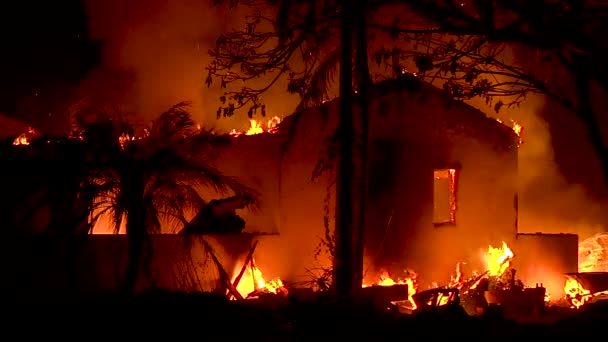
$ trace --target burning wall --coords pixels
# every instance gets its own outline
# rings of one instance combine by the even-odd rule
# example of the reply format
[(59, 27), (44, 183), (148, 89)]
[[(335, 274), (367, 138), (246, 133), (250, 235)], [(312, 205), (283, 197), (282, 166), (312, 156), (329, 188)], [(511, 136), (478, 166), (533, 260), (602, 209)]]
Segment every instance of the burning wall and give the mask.
[[(510, 129), (465, 104), (446, 101), (437, 89), (409, 78), (398, 81), (388, 81), (377, 85), (371, 102), (370, 143), (370, 187), (368, 197), (366, 229), (366, 268), (370, 275), (383, 269), (398, 270), (413, 268), (420, 273), (422, 284), (449, 279), (456, 262), (466, 262), (468, 271), (484, 269), (482, 254), (488, 245), (497, 245), (502, 240), (513, 243), (516, 232), (516, 211), (517, 135)], [(328, 265), (329, 259), (314, 253), (324, 235), (324, 215), (333, 229), (335, 190), (330, 172), (313, 181), (313, 174), (322, 159), (331, 160), (331, 149), (326, 148), (337, 126), (338, 101), (331, 101), (320, 107), (297, 113), (285, 119), (276, 135), (258, 135), (250, 137), (250, 153), (240, 156), (249, 162), (233, 160), (234, 166), (231, 174), (252, 178), (254, 174), (264, 180), (260, 185), (273, 183), (269, 177), (278, 172), (277, 185), (272, 185), (270, 192), (278, 191), (278, 203), (272, 205), (279, 210), (278, 236), (267, 239), (258, 247), (258, 264), (266, 274), (293, 281), (305, 281), (308, 269), (320, 264)], [(457, 170), (455, 221), (448, 224), (433, 224), (434, 170)], [(278, 171), (268, 167), (280, 161)], [(280, 149), (259, 148), (280, 145)]]

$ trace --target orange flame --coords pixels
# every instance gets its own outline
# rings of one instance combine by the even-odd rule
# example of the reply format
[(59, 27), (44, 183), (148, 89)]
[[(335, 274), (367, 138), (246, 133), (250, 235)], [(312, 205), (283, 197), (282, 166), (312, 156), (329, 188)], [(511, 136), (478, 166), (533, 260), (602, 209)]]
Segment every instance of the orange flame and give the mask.
[(31, 140), (27, 137), (38, 133), (31, 127), (29, 127), (27, 132), (23, 133), (20, 135), (15, 139), (14, 138), (13, 145), (19, 146), (17, 145), (29, 145)]
[(523, 144), (522, 136), (523, 132), (523, 126), (514, 120), (509, 118), (510, 124), (507, 124), (502, 120), (498, 118), (495, 118), (495, 120), (502, 124), (504, 124), (511, 127), (515, 134), (519, 137), (518, 142), (518, 146), (522, 144)]
[[(252, 296), (255, 292), (270, 293), (276, 294), (285, 290), (283, 282), (280, 278), (275, 278), (269, 281), (265, 280), (261, 270), (255, 266), (249, 266), (243, 275), (236, 289), (240, 293), (246, 298), (251, 298), (256, 296)], [(235, 274), (233, 278), (236, 278)], [(231, 280), (234, 282), (234, 279)]]
[(277, 116), (273, 117), (266, 122), (265, 127), (261, 122), (254, 119), (250, 119), (250, 126), (246, 132), (240, 132), (233, 128), (229, 134), (235, 137), (237, 137), (243, 134), (248, 135), (253, 135), (263, 133), (268, 133), (275, 134), (278, 130), (278, 126), (282, 119)]
[(572, 278), (568, 278), (565, 283), (564, 290), (566, 297), (569, 301), (571, 303), (571, 307), (577, 309), (590, 300), (591, 300), (592, 296), (591, 292), (585, 288), (580, 282)]
[(502, 241), (502, 247), (495, 248), (490, 245), (487, 252), (486, 257), (488, 276), (500, 276), (509, 268), (510, 264), (510, 259), (514, 257), (512, 250), (507, 246), (506, 242)]
[(417, 294), (417, 287), (416, 280), (417, 274), (408, 270), (407, 274), (410, 275), (402, 279), (393, 280), (389, 275), (388, 272), (383, 272), (380, 276), (378, 281), (374, 284), (363, 284), (362, 288), (363, 287), (367, 287), (375, 285), (380, 286), (388, 286), (400, 284), (406, 284), (408, 291), (408, 298), (407, 300), (412, 310), (415, 310), (417, 307), (413, 299), (413, 295)]

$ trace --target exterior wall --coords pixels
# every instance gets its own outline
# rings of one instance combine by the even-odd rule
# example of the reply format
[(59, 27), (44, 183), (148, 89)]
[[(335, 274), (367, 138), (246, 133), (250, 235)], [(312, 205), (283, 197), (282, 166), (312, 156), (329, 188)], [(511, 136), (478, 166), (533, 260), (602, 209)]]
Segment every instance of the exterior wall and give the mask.
[[(424, 89), (411, 92), (388, 91), (375, 95), (371, 103), (370, 142), (370, 180), (365, 237), (367, 276), (372, 277), (384, 269), (397, 273), (407, 268), (416, 271), (423, 286), (434, 281), (441, 283), (448, 281), (458, 262), (467, 262), (467, 271), (485, 271), (483, 256), (489, 245), (499, 246), (503, 239), (511, 246), (515, 239), (517, 214), (515, 205), (517, 162), (516, 137), (512, 130), (468, 106), (456, 103), (448, 104), (436, 89)], [(317, 252), (324, 233), (324, 216), (328, 217), (333, 230), (335, 191), (332, 173), (326, 173), (316, 180), (312, 179), (313, 171), (324, 154), (323, 141), (331, 137), (337, 125), (338, 101), (331, 101), (323, 106), (290, 116), (281, 125), (281, 136), (275, 140), (282, 144), (280, 176), (279, 235), (260, 245), (257, 251), (258, 265), (264, 272), (291, 281), (305, 281), (310, 279), (310, 269), (331, 264), (326, 254)], [(433, 169), (450, 167), (459, 165), (456, 220), (454, 225), (435, 227), (432, 222), (433, 194)]]
[[(371, 106), (370, 133), (372, 146), (377, 145), (370, 153), (371, 171), (378, 162), (377, 172), (370, 173), (370, 184), (368, 222), (366, 233), (366, 252), (373, 270), (387, 269), (396, 275), (406, 267), (418, 272), (421, 285), (430, 285), (434, 280), (440, 284), (448, 281), (458, 262), (466, 262), (465, 272), (486, 270), (483, 256), (489, 245), (499, 246), (503, 240), (512, 246), (516, 233), (516, 195), (517, 155), (514, 132), (470, 107), (459, 103), (449, 102), (436, 90), (423, 87), (415, 92), (398, 92), (376, 97)], [(457, 168), (456, 194), (457, 206), (455, 224), (438, 226), (433, 225), (433, 169)]]
[[(90, 235), (88, 240), (77, 249), (74, 259), (69, 254), (70, 249), (66, 239), (42, 237), (17, 240), (13, 239), (8, 247), (4, 249), (3, 268), (5, 277), (0, 287), (16, 296), (24, 295), (29, 296), (74, 293), (90, 294), (116, 291), (124, 283), (128, 257), (128, 244), (126, 235), (111, 235)], [(146, 276), (142, 267), (136, 286), (138, 291), (153, 288), (187, 292), (198, 291), (210, 292), (222, 288), (217, 268), (200, 242), (196, 241), (188, 248), (179, 234), (159, 234), (151, 237), (152, 251), (150, 258), (150, 274)], [(239, 263), (247, 254), (252, 243), (258, 237), (249, 234), (208, 236), (206, 238), (226, 271), (231, 275), (232, 271), (240, 267)], [(187, 258), (187, 252), (192, 253), (192, 259)]]

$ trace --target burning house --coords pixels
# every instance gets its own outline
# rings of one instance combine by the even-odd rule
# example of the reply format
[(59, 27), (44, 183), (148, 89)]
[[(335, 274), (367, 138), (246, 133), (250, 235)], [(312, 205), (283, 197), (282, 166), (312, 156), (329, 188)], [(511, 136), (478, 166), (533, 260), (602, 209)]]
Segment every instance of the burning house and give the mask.
[[(447, 99), (441, 91), (412, 77), (404, 77), (375, 84), (370, 103), (369, 142), (369, 187), (366, 202), (364, 281), (369, 284), (403, 275), (405, 270), (417, 273), (418, 287), (425, 288), (448, 283), (457, 267), (461, 277), (488, 271), (488, 246), (513, 245), (517, 234), (517, 148), (520, 141), (516, 130), (465, 104)], [(176, 234), (162, 234), (153, 238), (152, 276), (141, 286), (183, 289), (184, 284), (175, 284), (175, 279), (197, 279), (185, 286), (190, 290), (210, 291), (227, 285), (223, 277), (240, 280), (237, 289), (242, 297), (261, 288), (275, 289), (281, 280), (265, 282), (264, 278), (279, 278), (291, 285), (320, 281), (319, 271), (329, 268), (334, 224), (335, 182), (335, 134), (338, 124), (339, 101), (334, 100), (317, 107), (304, 110), (282, 119), (272, 118), (267, 125), (256, 122), (247, 133), (232, 132), (232, 143), (224, 147), (216, 167), (260, 192), (260, 210), (239, 212), (246, 222), (244, 238), (208, 237), (227, 275), (218, 274), (217, 260), (212, 260), (200, 245), (192, 250), (193, 258), (186, 270), (175, 252), (178, 248)], [(114, 288), (120, 283), (119, 275), (124, 273), (127, 246), (124, 236), (95, 236), (80, 251), (78, 270), (88, 268), (89, 273), (78, 271), (80, 286), (97, 289)], [(56, 288), (66, 287), (67, 271), (56, 263), (51, 267), (40, 267)], [(245, 262), (251, 266), (249, 272), (242, 272)], [(29, 266), (38, 264), (33, 259)]]
[[(446, 99), (440, 90), (411, 77), (377, 83), (374, 87), (370, 103), (369, 142), (369, 190), (367, 196), (365, 235), (365, 282), (374, 282), (384, 272), (396, 277), (405, 270), (414, 270), (418, 275), (419, 285), (425, 287), (448, 282), (458, 263), (464, 266), (463, 272), (486, 271), (485, 254), (489, 245), (499, 246), (501, 242), (514, 243), (517, 231), (517, 195), (516, 191), (518, 134), (511, 128), (465, 104)], [(334, 138), (338, 123), (339, 104), (336, 99), (317, 107), (301, 111), (285, 118), (276, 133), (238, 136), (219, 162), (220, 167), (249, 185), (256, 186), (262, 194), (262, 210), (257, 213), (245, 213), (249, 231), (279, 233), (262, 239), (256, 251), (257, 264), (265, 273), (295, 283), (308, 281), (315, 269), (330, 266), (329, 254), (323, 248), (331, 245), (331, 233), (333, 229), (335, 191), (334, 180), (335, 152)]]

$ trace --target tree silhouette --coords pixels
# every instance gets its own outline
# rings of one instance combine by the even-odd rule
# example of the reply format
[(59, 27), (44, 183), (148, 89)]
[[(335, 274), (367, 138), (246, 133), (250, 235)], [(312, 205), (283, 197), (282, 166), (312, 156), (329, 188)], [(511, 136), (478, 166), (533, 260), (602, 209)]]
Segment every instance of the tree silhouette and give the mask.
[[(234, 115), (237, 110), (246, 108), (250, 118), (258, 112), (265, 116), (265, 105), (259, 97), (283, 77), (287, 77), (287, 92), (301, 96), (299, 109), (321, 104), (332, 97), (331, 91), (337, 66), (340, 65), (340, 87), (339, 146), (337, 174), (336, 223), (336, 248), (334, 260), (334, 291), (344, 298), (352, 298), (361, 286), (362, 279), (364, 210), (367, 181), (366, 165), (367, 151), (367, 90), (371, 84), (368, 66), (365, 12), (371, 2), (363, 1), (348, 2), (340, 1), (292, 1), (231, 1), (229, 5), (244, 4), (256, 7), (258, 11), (247, 17), (247, 28), (223, 34), (219, 37), (215, 48), (210, 52), (214, 59), (208, 68), (207, 84), (211, 85), (214, 78), (219, 79), (221, 88), (228, 88), (235, 82), (269, 79), (264, 85), (256, 88), (247, 85), (238, 89), (228, 90), (220, 99), (222, 103), (217, 113), (218, 117)], [(353, 124), (353, 104), (355, 88), (361, 93), (356, 97), (361, 110), (362, 131), (355, 134)], [(277, 5), (274, 16), (262, 13), (262, 5)], [(363, 37), (358, 39), (353, 43), (353, 36)], [(364, 146), (355, 152), (357, 146)], [(359, 158), (353, 157), (356, 152)]]
[[(369, 58), (376, 63), (375, 79), (392, 78), (404, 73), (409, 73), (444, 90), (447, 96), (460, 100), (481, 97), (498, 112), (504, 107), (518, 105), (530, 94), (545, 94), (573, 111), (588, 129), (590, 141), (603, 165), (605, 177), (608, 181), (608, 152), (591, 105), (589, 83), (597, 80), (605, 89), (608, 81), (605, 59), (606, 50), (598, 30), (603, 27), (607, 10), (601, 1), (547, 0), (530, 2), (502, 0), (430, 0), (308, 1), (232, 1), (229, 6), (246, 5), (259, 9), (246, 17), (246, 28), (219, 35), (215, 48), (210, 51), (214, 59), (208, 68), (207, 85), (217, 80), (225, 91), (217, 117), (234, 115), (239, 109), (245, 109), (250, 117), (259, 112), (265, 116), (265, 105), (260, 96), (282, 78), (287, 80), (287, 92), (300, 95), (300, 108), (317, 105), (332, 97), (334, 76), (337, 64), (341, 64), (340, 91), (342, 113), (350, 113), (352, 109), (348, 103), (355, 99), (361, 107), (364, 126), (367, 119), (367, 89), (371, 82), (366, 66)], [(358, 182), (359, 193), (355, 194), (346, 190), (336, 203), (337, 213), (336, 232), (348, 238), (355, 233), (362, 242), (361, 231), (352, 230), (352, 222), (340, 213), (352, 211), (352, 203), (344, 204), (342, 199), (360, 195), (360, 208), (364, 208), (366, 169), (359, 164), (356, 176), (339, 172), (338, 180), (342, 185)], [(354, 163), (348, 154), (352, 129), (350, 118), (341, 116), (339, 159), (343, 168)], [(527, 65), (509, 60), (506, 46), (522, 46), (525, 53), (537, 54), (542, 59), (537, 65)], [(572, 78), (575, 89), (564, 87), (561, 80), (546, 68), (537, 68), (538, 64), (550, 65), (564, 69)], [(383, 47), (369, 49), (365, 44), (377, 35), (389, 36)], [(372, 15), (377, 10), (396, 7), (388, 17), (377, 18)], [(366, 128), (354, 137), (365, 146)], [(344, 31), (355, 36), (355, 47), (349, 46), (350, 40), (345, 38)], [(344, 88), (353, 85), (359, 94), (355, 98)], [(344, 51), (334, 46), (349, 50), (355, 60), (354, 67)], [(352, 80), (341, 73), (353, 69), (356, 76)], [(347, 254), (336, 253), (336, 259), (353, 258)], [(275, 6), (275, 11), (266, 11), (263, 6)], [(337, 249), (344, 248), (345, 240), (336, 244)], [(366, 147), (359, 156), (365, 161)], [(345, 188), (338, 186), (338, 193)], [(360, 244), (354, 250), (362, 250)]]
[[(143, 257), (149, 256), (149, 234), (161, 233), (161, 222), (165, 222), (176, 232), (188, 223), (185, 214), (196, 213), (209, 202), (200, 196), (201, 189), (210, 188), (220, 195), (232, 193), (247, 198), (247, 206), (256, 206), (258, 196), (254, 190), (240, 183), (236, 178), (225, 175), (215, 167), (214, 162), (218, 155), (218, 147), (229, 142), (229, 136), (217, 136), (211, 131), (196, 128), (187, 109), (188, 103), (183, 102), (174, 106), (154, 120), (145, 128), (143, 136), (136, 137), (134, 126), (116, 111), (78, 112), (75, 116), (76, 127), (79, 135), (87, 146), (90, 153), (87, 166), (88, 172), (82, 183), (81, 194), (92, 199), (90, 223), (82, 233), (87, 234), (104, 215), (109, 216), (115, 232), (119, 231), (124, 220), (129, 246), (129, 257), (125, 285), (129, 294), (133, 291)], [(147, 270), (147, 259), (143, 260)]]
[[(608, 46), (602, 36), (607, 32), (608, 4), (603, 1), (549, 0), (527, 2), (523, 1), (492, 0), (484, 1), (423, 0), (408, 1), (410, 8), (431, 23), (422, 40), (437, 54), (408, 54), (423, 63), (417, 63), (424, 76), (432, 79), (443, 78), (445, 89), (455, 97), (464, 99), (480, 96), (488, 98), (497, 95), (511, 97), (508, 101), (498, 100), (494, 105), (497, 111), (504, 105), (516, 105), (529, 93), (544, 94), (572, 112), (586, 127), (588, 138), (602, 166), (604, 177), (608, 185), (608, 149), (600, 125), (599, 115), (592, 106), (591, 85), (596, 84), (608, 91), (608, 65), (605, 61), (608, 54)], [(532, 65), (520, 66), (500, 60), (505, 44), (523, 46), (524, 53), (535, 56), (538, 62)], [(396, 25), (389, 29), (397, 35), (411, 36), (415, 31)], [(460, 40), (440, 38), (440, 35), (456, 35)], [(387, 52), (383, 50), (381, 59), (386, 60)], [(399, 54), (404, 58), (407, 54)]]

